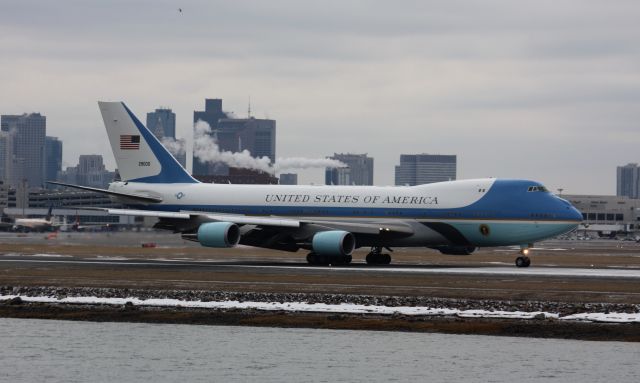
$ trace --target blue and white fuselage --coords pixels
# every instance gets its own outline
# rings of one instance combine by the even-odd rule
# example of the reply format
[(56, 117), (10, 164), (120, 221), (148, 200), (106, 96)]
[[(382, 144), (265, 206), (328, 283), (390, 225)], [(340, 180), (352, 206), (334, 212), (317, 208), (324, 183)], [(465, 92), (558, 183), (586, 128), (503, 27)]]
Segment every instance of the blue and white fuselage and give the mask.
[[(385, 246), (438, 246), (445, 245), (482, 247), (529, 244), (573, 230), (583, 217), (569, 202), (550, 193), (540, 183), (525, 180), (473, 179), (405, 187), (245, 185), (190, 183), (186, 184), (169, 184), (113, 183), (109, 190), (125, 192), (140, 192), (161, 197), (162, 204), (138, 205), (134, 208), (176, 212), (220, 213), (257, 216), (297, 218), (303, 221), (336, 220), (340, 222), (361, 221), (378, 223), (398, 221), (411, 226), (417, 235), (396, 238)], [(418, 235), (423, 231), (437, 232)], [(366, 247), (370, 243), (357, 243)]]
[[(353, 249), (359, 247), (371, 247), (367, 263), (389, 263), (389, 255), (380, 253), (383, 248), (393, 246), (418, 246), (435, 248), (446, 254), (470, 254), (476, 247), (516, 245), (526, 248), (535, 242), (573, 230), (582, 219), (581, 214), (568, 202), (550, 193), (539, 183), (526, 180), (479, 179), (445, 182), (407, 187), (244, 185), (200, 183), (188, 174), (154, 136), (122, 102), (99, 102), (100, 107), (122, 182), (113, 182), (107, 190), (74, 186), (108, 194), (125, 205), (127, 209), (106, 209), (110, 214), (152, 216), (159, 219), (156, 227), (182, 233), (183, 237), (211, 247), (233, 246), (238, 243), (260, 247), (292, 251), (307, 249), (311, 251), (307, 258), (310, 263), (350, 262)], [(520, 258), (519, 267), (528, 265), (528, 259)]]

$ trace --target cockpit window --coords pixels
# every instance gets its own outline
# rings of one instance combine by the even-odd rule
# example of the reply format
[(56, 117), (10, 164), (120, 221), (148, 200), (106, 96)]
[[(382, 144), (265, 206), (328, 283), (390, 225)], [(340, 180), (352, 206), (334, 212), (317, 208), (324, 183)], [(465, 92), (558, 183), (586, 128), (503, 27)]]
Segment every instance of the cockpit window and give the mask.
[(532, 186), (528, 187), (528, 192), (548, 192), (548, 190), (546, 187), (539, 185), (541, 186)]

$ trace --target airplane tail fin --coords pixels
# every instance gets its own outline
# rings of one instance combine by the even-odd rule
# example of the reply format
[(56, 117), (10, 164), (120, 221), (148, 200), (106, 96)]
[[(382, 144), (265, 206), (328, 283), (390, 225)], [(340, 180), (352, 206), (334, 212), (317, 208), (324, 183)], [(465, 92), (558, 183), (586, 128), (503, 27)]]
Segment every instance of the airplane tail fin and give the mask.
[(52, 211), (53, 207), (51, 205), (48, 210), (47, 214), (45, 218), (48, 222), (49, 221), (52, 219)]
[(127, 181), (149, 183), (198, 183), (177, 161), (164, 147), (156, 137), (144, 126), (126, 106), (123, 102), (98, 102), (118, 169), (122, 180)]

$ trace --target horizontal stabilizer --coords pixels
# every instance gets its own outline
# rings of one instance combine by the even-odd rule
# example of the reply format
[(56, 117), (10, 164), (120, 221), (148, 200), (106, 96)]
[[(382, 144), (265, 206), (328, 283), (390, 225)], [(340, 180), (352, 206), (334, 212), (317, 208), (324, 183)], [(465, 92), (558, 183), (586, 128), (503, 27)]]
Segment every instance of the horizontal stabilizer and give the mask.
[(64, 183), (53, 181), (47, 181), (47, 183), (63, 186), (84, 190), (108, 195), (136, 200), (140, 202), (147, 203), (158, 203), (163, 202), (161, 198), (153, 196), (147, 194), (133, 193), (126, 193), (84, 186)]

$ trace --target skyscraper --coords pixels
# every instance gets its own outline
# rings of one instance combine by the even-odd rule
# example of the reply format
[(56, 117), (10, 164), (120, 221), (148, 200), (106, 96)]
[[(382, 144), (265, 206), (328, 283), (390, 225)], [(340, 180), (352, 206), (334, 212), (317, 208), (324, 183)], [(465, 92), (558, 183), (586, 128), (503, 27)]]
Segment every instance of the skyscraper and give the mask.
[(637, 163), (630, 163), (626, 165), (617, 167), (617, 179), (616, 196), (626, 196), (630, 198), (640, 198), (640, 168)]
[[(205, 111), (194, 111), (194, 123), (200, 120), (207, 122), (211, 128), (211, 133), (221, 151), (240, 152), (246, 150), (254, 157), (268, 157), (271, 163), (275, 162), (276, 156), (275, 142), (276, 138), (276, 121), (268, 119), (258, 119), (251, 117), (244, 119), (231, 118), (228, 114), (222, 111), (222, 99), (207, 99), (205, 103)], [(193, 175), (228, 175), (228, 166), (220, 163), (203, 163), (197, 157), (197, 153), (194, 152), (193, 169)]]
[(0, 180), (4, 181), (6, 187), (12, 183), (13, 173), (13, 159), (14, 161), (13, 150), (14, 145), (13, 142), (13, 133), (11, 132), (0, 131)]
[(348, 177), (345, 177), (345, 171), (338, 168), (327, 168), (325, 172), (325, 184), (329, 184), (342, 185), (341, 181), (351, 185), (373, 185), (374, 159), (366, 155), (368, 154), (334, 153), (334, 155), (328, 158), (337, 160), (346, 164), (349, 169)]
[(0, 118), (0, 126), (2, 131), (13, 133), (13, 146), (14, 152), (12, 184), (20, 180), (26, 180), (29, 188), (39, 188), (44, 186), (44, 164), (45, 152), (46, 117), (38, 113), (30, 113), (32, 114), (14, 115), (2, 115)]
[(165, 137), (170, 138), (175, 140), (176, 138), (175, 132), (176, 128), (176, 115), (168, 108), (158, 108), (153, 112), (147, 113), (147, 128), (160, 140)]
[[(213, 131), (218, 127), (218, 121), (223, 118), (228, 118), (227, 114), (222, 109), (222, 99), (205, 99), (205, 111), (194, 111), (194, 115), (193, 119), (194, 125), (199, 121), (207, 122)], [(192, 166), (192, 173), (196, 175), (212, 175), (217, 173), (215, 170), (216, 166), (213, 164), (206, 163), (199, 160), (194, 151)], [(227, 171), (228, 167), (222, 166), (223, 169)]]
[[(62, 159), (63, 149), (62, 142), (56, 137), (45, 136), (45, 171), (44, 173), (45, 181), (54, 181), (58, 179), (58, 174), (62, 169)], [(44, 186), (49, 187), (49, 184)]]
[(340, 168), (326, 168), (325, 175), (325, 185), (353, 185), (351, 174), (351, 169), (348, 167), (342, 167)]
[(279, 184), (284, 185), (297, 185), (298, 183), (298, 177), (297, 173), (281, 173), (279, 176)]
[(456, 170), (457, 160), (456, 155), (440, 155), (420, 154), (414, 155), (402, 154), (400, 157), (400, 165), (395, 167), (395, 184), (401, 186), (406, 185), (410, 186), (438, 182), (456, 180)]
[(92, 154), (94, 155), (80, 155), (79, 162), (76, 173), (77, 183), (80, 185), (101, 188), (107, 188), (109, 183), (114, 180), (114, 172), (107, 171), (104, 164), (102, 155)]
[(246, 150), (250, 152), (253, 158), (268, 157), (273, 164), (276, 158), (275, 137), (276, 132), (275, 121), (266, 119), (257, 119), (252, 117), (245, 119), (235, 119), (227, 118), (219, 120), (215, 133), (220, 150), (235, 152), (239, 152)]
[(8, 188), (6, 184), (5, 184), (3, 180), (0, 180), (0, 215), (1, 217), (4, 213), (4, 209), (8, 207)]

